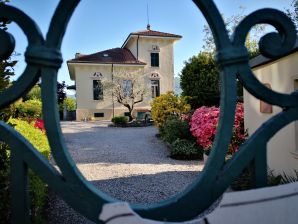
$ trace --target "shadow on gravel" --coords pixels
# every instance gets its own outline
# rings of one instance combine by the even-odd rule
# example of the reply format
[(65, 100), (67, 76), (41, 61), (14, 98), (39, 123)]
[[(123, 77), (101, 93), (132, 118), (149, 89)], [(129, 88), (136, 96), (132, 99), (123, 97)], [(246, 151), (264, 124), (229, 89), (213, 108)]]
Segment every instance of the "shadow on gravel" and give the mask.
[(119, 200), (123, 201), (127, 201), (131, 203), (135, 203), (150, 204), (155, 203), (168, 198), (183, 190), (196, 179), (200, 172), (190, 171), (174, 171), (172, 172), (165, 172), (149, 175), (138, 175), (134, 176), (117, 178), (106, 180), (95, 180), (91, 182), (94, 186), (107, 194)]
[[(183, 171), (178, 171), (176, 172), (166, 172), (149, 175), (142, 175), (126, 177), (116, 178), (107, 180), (91, 181), (94, 186), (109, 195), (122, 201), (127, 201), (134, 204), (142, 203), (143, 204), (152, 204), (168, 198), (185, 189), (188, 185), (192, 183), (199, 174), (199, 172)], [(76, 223), (78, 224), (85, 223), (92, 223), (76, 212), (71, 208), (53, 192), (51, 190), (50, 197), (50, 202), (48, 212), (48, 224)]]

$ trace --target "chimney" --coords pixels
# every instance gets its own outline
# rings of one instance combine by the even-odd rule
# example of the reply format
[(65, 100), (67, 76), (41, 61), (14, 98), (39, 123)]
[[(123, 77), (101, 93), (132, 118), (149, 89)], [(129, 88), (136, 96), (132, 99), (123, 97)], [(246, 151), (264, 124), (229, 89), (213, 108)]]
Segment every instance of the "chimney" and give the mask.
[(76, 53), (75, 56), (75, 58), (80, 58), (78, 57), (84, 56), (80, 53)]
[(151, 28), (150, 24), (147, 24), (147, 30), (150, 30)]

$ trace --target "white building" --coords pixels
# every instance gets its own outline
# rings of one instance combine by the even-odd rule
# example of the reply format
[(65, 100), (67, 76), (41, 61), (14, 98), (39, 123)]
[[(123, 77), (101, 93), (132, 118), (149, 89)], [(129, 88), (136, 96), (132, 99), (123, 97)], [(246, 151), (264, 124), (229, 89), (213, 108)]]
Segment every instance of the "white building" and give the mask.
[(108, 92), (103, 88), (103, 80), (112, 80), (114, 75), (124, 71), (127, 73), (141, 71), (141, 75), (145, 83), (151, 86), (151, 96), (146, 98), (142, 103), (137, 104), (134, 112), (135, 116), (145, 111), (150, 109), (150, 103), (153, 98), (169, 91), (174, 91), (174, 51), (173, 47), (175, 42), (183, 37), (178, 35), (151, 30), (149, 24), (146, 30), (138, 32), (130, 33), (121, 48), (115, 48), (88, 55), (76, 54), (75, 58), (67, 62), (71, 80), (75, 81), (76, 88), (77, 108), (76, 114), (78, 121), (85, 119), (91, 119), (110, 120), (113, 116), (124, 115), (127, 109), (118, 103), (114, 103)]
[[(280, 93), (291, 93), (298, 88), (298, 44), (296, 44), (296, 48), (289, 54), (277, 60), (273, 60), (260, 56), (255, 58), (250, 61), (252, 69), (258, 80), (269, 88)], [(275, 135), (269, 142), (267, 146), (267, 150), (268, 166), (275, 171), (276, 174), (285, 172), (289, 175), (294, 175), (294, 170), (298, 170), (298, 122), (297, 121), (288, 125)], [(246, 127), (250, 135), (263, 123), (273, 116), (279, 113), (282, 109), (279, 107), (269, 105), (257, 99), (244, 90), (245, 129)]]

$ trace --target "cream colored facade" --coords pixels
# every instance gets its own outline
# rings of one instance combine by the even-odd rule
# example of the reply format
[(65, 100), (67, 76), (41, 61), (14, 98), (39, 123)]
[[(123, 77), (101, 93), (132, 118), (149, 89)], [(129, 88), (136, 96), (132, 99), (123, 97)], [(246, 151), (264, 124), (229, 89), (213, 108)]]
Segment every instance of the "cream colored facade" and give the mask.
[[(93, 80), (100, 79), (104, 81), (108, 80), (112, 81), (113, 74), (118, 74), (125, 70), (125, 72), (134, 72), (141, 71), (140, 76), (143, 76), (145, 86), (150, 86), (151, 80), (159, 80), (160, 88), (160, 94), (166, 93), (168, 91), (173, 91), (174, 87), (174, 43), (182, 37), (170, 37), (156, 36), (136, 35), (132, 32), (128, 37), (121, 49), (128, 49), (136, 59), (144, 64), (129, 64), (113, 62), (105, 63), (95, 62), (81, 63), (77, 63), (73, 61), (67, 61), (71, 79), (75, 81), (76, 87), (77, 110), (76, 115), (78, 121), (87, 119), (104, 120), (110, 120), (114, 116), (124, 115), (125, 112), (128, 112), (127, 108), (117, 103), (113, 102), (111, 95), (107, 90), (103, 89), (103, 100), (93, 100)], [(135, 117), (139, 111), (150, 110), (150, 104), (152, 99), (151, 95), (145, 98), (143, 102), (135, 105), (134, 113)], [(151, 67), (151, 53), (159, 53), (159, 67)], [(95, 113), (103, 113), (103, 117), (95, 117)], [(100, 77), (96, 75), (100, 73)]]
[[(268, 165), (276, 174), (285, 172), (290, 175), (294, 175), (294, 170), (298, 170), (298, 124), (297, 121), (290, 124), (284, 128), (273, 137), (267, 145), (267, 151)], [(282, 93), (290, 93), (298, 88), (298, 53), (297, 51), (289, 55), (278, 60), (267, 63), (253, 68), (253, 72), (261, 83), (266, 84), (270, 84), (271, 88), (276, 91)], [(251, 95), (246, 90), (244, 93), (245, 128), (247, 128), (250, 135), (261, 126), (260, 125), (275, 115), (281, 112), (281, 108), (274, 106), (272, 108), (272, 113), (261, 113), (260, 106), (260, 101)]]

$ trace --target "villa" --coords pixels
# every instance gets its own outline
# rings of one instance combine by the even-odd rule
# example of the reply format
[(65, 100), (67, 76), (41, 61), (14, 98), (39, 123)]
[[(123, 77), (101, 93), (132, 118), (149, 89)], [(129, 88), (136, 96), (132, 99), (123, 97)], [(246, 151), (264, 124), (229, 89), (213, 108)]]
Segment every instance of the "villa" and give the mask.
[[(138, 73), (145, 85), (150, 87), (149, 93), (141, 103), (135, 105), (134, 116), (139, 116), (150, 109), (150, 103), (152, 99), (168, 91), (174, 91), (174, 43), (182, 38), (182, 36), (168, 33), (151, 30), (150, 25), (148, 25), (147, 30), (130, 33), (121, 48), (115, 48), (88, 55), (84, 55), (77, 53), (75, 57), (67, 62), (70, 78), (75, 81), (77, 102), (76, 119), (79, 121), (88, 119), (103, 120), (110, 120), (113, 116), (127, 115), (127, 108), (116, 102), (103, 84), (105, 80), (113, 81), (114, 75), (124, 73)], [(123, 84), (130, 88), (131, 82), (128, 80), (123, 80)]]

